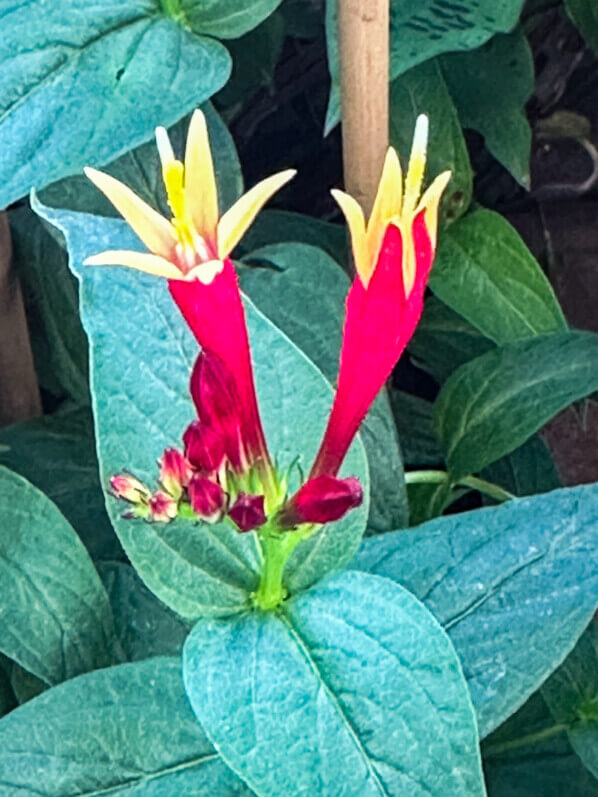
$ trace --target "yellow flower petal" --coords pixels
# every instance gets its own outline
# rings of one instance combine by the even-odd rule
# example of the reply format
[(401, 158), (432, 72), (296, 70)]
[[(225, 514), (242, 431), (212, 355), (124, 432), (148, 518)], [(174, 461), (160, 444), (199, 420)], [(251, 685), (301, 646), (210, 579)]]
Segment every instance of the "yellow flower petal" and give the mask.
[(166, 258), (170, 257), (178, 241), (175, 231), (170, 222), (153, 209), (124, 184), (109, 175), (88, 167), (84, 169), (86, 176), (102, 191), (131, 227), (151, 252)]
[(224, 258), (231, 252), (253, 221), (258, 212), (274, 193), (295, 176), (297, 170), (289, 169), (276, 174), (260, 182), (244, 195), (223, 215), (218, 224), (218, 258)]
[(363, 284), (366, 288), (374, 268), (375, 263), (370, 257), (367, 241), (365, 221), (363, 211), (359, 204), (351, 195), (334, 188), (331, 193), (343, 212), (348, 225), (351, 238), (355, 268)]
[(375, 263), (381, 246), (385, 231), (391, 218), (400, 214), (402, 187), (402, 175), (400, 162), (396, 152), (391, 146), (387, 152), (379, 185), (374, 204), (367, 227), (367, 237), (369, 254), (371, 262)]
[(185, 156), (185, 198), (186, 208), (199, 234), (209, 242), (212, 246), (216, 246), (216, 233), (219, 215), (217, 187), (205, 116), (200, 110), (196, 110), (192, 116), (188, 132)]
[(223, 260), (208, 260), (194, 267), (185, 275), (184, 279), (187, 280), (197, 279), (202, 283), (207, 285), (212, 283), (212, 282), (217, 275), (222, 272), (224, 265)]
[(441, 197), (451, 178), (452, 174), (450, 171), (445, 171), (436, 177), (432, 183), (424, 193), (415, 211), (415, 216), (423, 209), (425, 209), (425, 215), (426, 227), (431, 240), (433, 249), (435, 249), (436, 245), (438, 214), (439, 205)]
[(415, 128), (412, 148), (405, 180), (405, 190), (402, 214), (403, 218), (408, 218), (415, 208), (419, 198), (423, 181), (426, 163), (426, 157), (428, 133), (428, 118), (423, 114), (417, 117)]
[(83, 264), (87, 266), (122, 266), (132, 268), (156, 276), (163, 277), (167, 279), (182, 279), (182, 273), (172, 262), (157, 255), (123, 250), (113, 250), (104, 252), (88, 257)]

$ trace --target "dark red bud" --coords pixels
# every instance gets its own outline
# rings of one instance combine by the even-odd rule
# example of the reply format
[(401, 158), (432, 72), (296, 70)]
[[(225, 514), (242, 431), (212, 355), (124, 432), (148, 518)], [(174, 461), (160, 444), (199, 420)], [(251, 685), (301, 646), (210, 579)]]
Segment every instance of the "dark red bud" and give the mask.
[(226, 501), (226, 496), (222, 488), (218, 483), (198, 474), (192, 478), (188, 487), (188, 492), (191, 505), (194, 512), (203, 519), (209, 522), (214, 522), (220, 518)]
[(252, 495), (240, 492), (236, 501), (229, 511), (229, 515), (236, 524), (241, 532), (248, 532), (264, 524), (266, 520), (264, 508), (264, 495)]
[(212, 427), (200, 421), (193, 421), (182, 436), (185, 448), (185, 455), (193, 467), (206, 473), (214, 473), (221, 467), (225, 454), (223, 440)]
[(322, 475), (307, 481), (292, 498), (280, 513), (279, 521), (283, 527), (294, 527), (303, 523), (326, 523), (338, 520), (351, 509), (361, 505), (363, 498), (363, 493), (361, 485), (358, 479), (354, 477), (342, 479), (326, 475)]
[(189, 463), (181, 452), (173, 448), (168, 448), (164, 451), (160, 466), (160, 474), (159, 479), (161, 484), (169, 495), (178, 500), (181, 497), (183, 490), (188, 484), (192, 474), (192, 471)]
[(219, 357), (207, 351), (203, 351), (199, 356), (192, 372), (190, 384), (191, 394), (196, 407), (199, 419), (212, 428), (221, 438), (224, 444), (226, 455), (235, 469), (242, 468), (244, 459), (240, 442), (240, 418), (238, 409), (240, 402), (233, 376)]

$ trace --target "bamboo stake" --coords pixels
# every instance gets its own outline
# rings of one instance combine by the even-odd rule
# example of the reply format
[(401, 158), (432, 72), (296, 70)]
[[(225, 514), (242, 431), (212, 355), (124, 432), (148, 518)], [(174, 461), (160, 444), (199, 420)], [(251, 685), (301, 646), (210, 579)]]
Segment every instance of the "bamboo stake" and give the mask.
[(389, 114), (389, 0), (337, 0), (340, 59), (343, 153), (345, 189), (358, 200), (368, 215), (372, 207), (388, 144)]
[(0, 211), (0, 426), (6, 426), (12, 423), (41, 415), (42, 411), (38, 384), (34, 366), (27, 325), (20, 286), (15, 274), (11, 270), (12, 249), (7, 214)]

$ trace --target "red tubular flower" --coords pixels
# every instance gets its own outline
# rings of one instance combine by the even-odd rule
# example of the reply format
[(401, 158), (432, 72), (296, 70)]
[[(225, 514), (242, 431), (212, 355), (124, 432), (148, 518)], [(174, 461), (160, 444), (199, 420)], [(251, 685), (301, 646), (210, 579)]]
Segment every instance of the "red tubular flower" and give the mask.
[(324, 437), (309, 478), (337, 474), (353, 438), (376, 396), (384, 384), (413, 334), (422, 312), (424, 293), (435, 252), (438, 208), (441, 195), (450, 178), (449, 171), (439, 175), (420, 199), (420, 194), (424, 171), (427, 136), (427, 117), (418, 118), (404, 189), (398, 156), (391, 147), (388, 152), (378, 192), (367, 228), (361, 209), (352, 197), (339, 191), (333, 192), (345, 215), (350, 229), (357, 276), (348, 294), (337, 391)]
[(361, 485), (358, 479), (354, 477), (342, 479), (326, 475), (321, 475), (307, 481), (298, 491), (280, 513), (278, 520), (283, 528), (292, 528), (304, 523), (324, 523), (336, 521), (342, 517), (347, 511), (360, 505), (363, 499), (363, 493)]

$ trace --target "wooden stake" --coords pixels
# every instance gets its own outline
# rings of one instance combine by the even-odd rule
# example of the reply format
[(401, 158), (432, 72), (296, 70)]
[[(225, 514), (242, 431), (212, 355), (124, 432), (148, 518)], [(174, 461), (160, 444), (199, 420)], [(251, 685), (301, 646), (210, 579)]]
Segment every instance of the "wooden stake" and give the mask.
[(41, 415), (42, 411), (38, 384), (34, 366), (27, 325), (20, 286), (15, 274), (11, 270), (12, 248), (7, 216), (5, 212), (0, 211), (0, 426), (6, 426), (12, 423)]
[(337, 0), (340, 59), (343, 153), (345, 189), (358, 200), (368, 215), (372, 207), (388, 144), (389, 114), (389, 0)]

